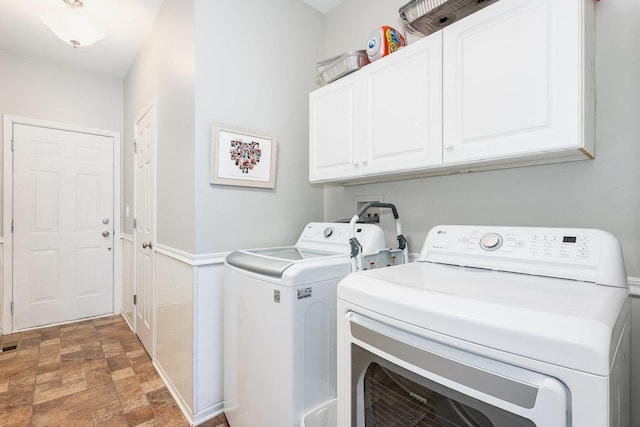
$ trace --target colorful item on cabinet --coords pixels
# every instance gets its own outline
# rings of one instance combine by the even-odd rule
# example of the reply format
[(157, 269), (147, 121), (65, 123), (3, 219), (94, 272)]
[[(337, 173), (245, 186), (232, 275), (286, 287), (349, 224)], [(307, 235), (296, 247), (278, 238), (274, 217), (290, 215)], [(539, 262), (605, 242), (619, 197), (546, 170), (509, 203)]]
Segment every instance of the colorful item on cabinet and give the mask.
[(397, 30), (388, 26), (383, 26), (378, 28), (373, 32), (368, 41), (366, 50), (368, 58), (372, 62), (397, 50), (406, 45), (405, 40), (401, 33)]

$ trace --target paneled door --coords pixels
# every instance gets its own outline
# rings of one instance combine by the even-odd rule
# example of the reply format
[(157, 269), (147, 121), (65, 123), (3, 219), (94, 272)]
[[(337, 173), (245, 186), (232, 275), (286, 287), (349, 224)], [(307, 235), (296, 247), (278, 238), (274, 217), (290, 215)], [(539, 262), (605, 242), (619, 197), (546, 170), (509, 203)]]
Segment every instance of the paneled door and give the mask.
[(154, 353), (155, 305), (155, 175), (155, 107), (153, 103), (135, 120), (135, 144), (136, 148), (135, 163), (135, 215), (134, 234), (136, 281), (136, 290), (135, 331), (148, 353), (153, 357)]
[(114, 206), (113, 137), (13, 123), (13, 249), (12, 302), (14, 331), (112, 313), (114, 309), (113, 293), (114, 279), (113, 232)]
[[(583, 64), (584, 46), (582, 35), (589, 23), (582, 22), (586, 7), (594, 8), (592, 2), (544, 0), (513, 0), (506, 2), (497, 2), (443, 29), (443, 156), (445, 164), (452, 164), (539, 154), (544, 152), (580, 149), (584, 141), (582, 117), (591, 113), (583, 112), (588, 97), (584, 77), (590, 64)], [(591, 157), (592, 153), (581, 150), (585, 157)]]

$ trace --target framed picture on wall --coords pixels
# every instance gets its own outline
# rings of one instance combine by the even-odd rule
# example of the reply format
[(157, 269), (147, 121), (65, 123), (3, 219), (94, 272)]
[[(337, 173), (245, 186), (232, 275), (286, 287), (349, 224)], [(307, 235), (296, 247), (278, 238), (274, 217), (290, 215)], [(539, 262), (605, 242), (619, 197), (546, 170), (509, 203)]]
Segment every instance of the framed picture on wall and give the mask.
[(262, 135), (254, 132), (239, 129), (221, 124), (214, 123), (212, 127), (211, 138), (210, 183), (214, 184), (269, 188), (275, 188), (276, 158), (277, 141), (275, 137)]

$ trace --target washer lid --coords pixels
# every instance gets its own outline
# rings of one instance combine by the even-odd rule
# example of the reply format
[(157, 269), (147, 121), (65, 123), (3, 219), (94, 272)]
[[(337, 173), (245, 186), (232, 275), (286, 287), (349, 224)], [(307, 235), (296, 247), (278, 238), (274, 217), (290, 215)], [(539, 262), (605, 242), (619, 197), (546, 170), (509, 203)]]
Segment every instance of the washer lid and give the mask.
[(281, 278), (285, 270), (295, 264), (296, 261), (337, 255), (335, 253), (302, 248), (293, 246), (283, 247), (241, 250), (235, 251), (226, 256), (226, 262), (231, 265), (245, 270), (271, 277), (277, 278)]
[[(323, 223), (313, 222), (306, 225), (295, 245), (291, 246), (237, 250), (227, 255), (225, 259), (227, 264), (245, 271), (278, 280), (295, 285), (315, 281), (342, 278), (351, 271), (351, 264), (349, 256), (350, 246), (349, 241), (351, 229), (349, 223)], [(375, 224), (358, 224), (355, 233), (367, 254), (384, 248), (384, 231)]]
[(495, 349), (546, 362), (599, 375), (609, 375), (610, 355), (614, 355), (619, 335), (626, 324), (617, 321), (627, 301), (628, 289), (598, 285), (594, 283), (424, 262), (418, 262), (389, 268), (353, 273), (342, 280), (338, 288), (338, 297), (346, 302), (412, 325)]

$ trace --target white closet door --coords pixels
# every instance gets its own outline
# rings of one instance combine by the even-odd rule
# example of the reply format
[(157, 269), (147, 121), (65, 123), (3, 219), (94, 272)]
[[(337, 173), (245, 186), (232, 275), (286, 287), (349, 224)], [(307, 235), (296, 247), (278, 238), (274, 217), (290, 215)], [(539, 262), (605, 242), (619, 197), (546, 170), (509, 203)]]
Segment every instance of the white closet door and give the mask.
[(136, 146), (137, 148), (135, 160), (135, 212), (136, 224), (134, 232), (135, 251), (136, 257), (135, 265), (136, 271), (136, 293), (137, 297), (135, 330), (140, 340), (150, 355), (154, 357), (155, 303), (155, 165), (155, 107), (151, 106), (135, 123)]
[(13, 301), (14, 305), (13, 330), (18, 330), (106, 314), (113, 313), (113, 138), (34, 126), (15, 124), (13, 129), (14, 151), (14, 168)]

